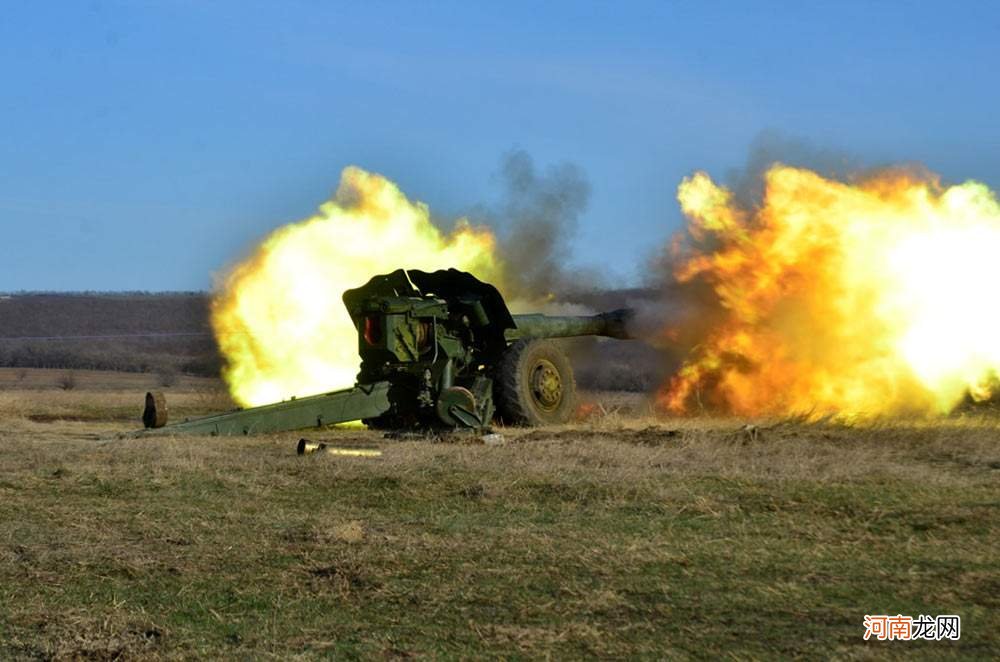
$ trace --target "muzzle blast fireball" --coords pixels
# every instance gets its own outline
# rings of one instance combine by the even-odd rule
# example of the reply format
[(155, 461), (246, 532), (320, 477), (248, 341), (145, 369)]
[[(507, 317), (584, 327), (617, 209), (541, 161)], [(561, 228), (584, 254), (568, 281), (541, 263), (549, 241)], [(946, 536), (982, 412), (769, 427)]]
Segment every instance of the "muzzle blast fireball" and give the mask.
[(748, 416), (788, 415), (865, 417), (887, 415), (931, 415), (949, 413), (966, 397), (983, 400), (995, 393), (1000, 372), (1000, 315), (992, 294), (1000, 275), (1000, 206), (989, 188), (975, 181), (947, 187), (925, 171), (884, 170), (850, 182), (833, 181), (807, 170), (775, 165), (766, 172), (761, 204), (741, 204), (732, 192), (700, 172), (682, 181), (677, 196), (688, 221), (689, 242), (675, 257), (675, 278), (681, 282), (698, 281), (710, 285), (721, 313), (658, 398), (665, 411), (696, 414), (704, 410)]

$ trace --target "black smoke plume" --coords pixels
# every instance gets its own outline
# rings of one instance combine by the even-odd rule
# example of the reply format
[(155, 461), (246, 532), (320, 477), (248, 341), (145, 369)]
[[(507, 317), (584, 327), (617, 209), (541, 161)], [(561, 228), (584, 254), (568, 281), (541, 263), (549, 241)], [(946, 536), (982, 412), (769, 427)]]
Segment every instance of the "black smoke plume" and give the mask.
[(568, 266), (573, 240), (579, 217), (586, 210), (592, 189), (582, 170), (572, 163), (559, 163), (540, 170), (525, 150), (514, 150), (503, 156), (496, 176), (501, 188), (499, 203), (476, 210), (470, 216), (485, 219), (499, 234), (500, 254), (506, 265), (505, 294), (512, 300), (524, 302), (565, 302), (571, 293), (598, 289), (598, 278), (595, 272)]

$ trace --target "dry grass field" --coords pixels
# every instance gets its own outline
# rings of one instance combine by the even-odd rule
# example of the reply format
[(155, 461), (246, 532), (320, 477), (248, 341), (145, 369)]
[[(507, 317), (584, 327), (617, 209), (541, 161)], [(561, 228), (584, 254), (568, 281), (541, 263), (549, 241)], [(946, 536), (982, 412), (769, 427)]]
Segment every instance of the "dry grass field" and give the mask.
[[(73, 388), (63, 389), (64, 372), (1, 370), (0, 375), (0, 659), (309, 659), (323, 657), (684, 658), (997, 658), (1000, 650), (1000, 419), (965, 416), (938, 422), (887, 422), (854, 427), (779, 421), (679, 420), (652, 419), (635, 398), (597, 393), (592, 418), (555, 429), (504, 430), (505, 445), (485, 445), (475, 437), (385, 439), (377, 433), (346, 428), (307, 435), (337, 444), (378, 446), (382, 457), (295, 456), (296, 433), (250, 438), (115, 438), (136, 425), (143, 391), (157, 384), (150, 374), (75, 373)], [(863, 614), (960, 614), (961, 641), (912, 643), (863, 641)], [(213, 380), (184, 378), (167, 390), (174, 415), (194, 415), (229, 406), (222, 388)]]

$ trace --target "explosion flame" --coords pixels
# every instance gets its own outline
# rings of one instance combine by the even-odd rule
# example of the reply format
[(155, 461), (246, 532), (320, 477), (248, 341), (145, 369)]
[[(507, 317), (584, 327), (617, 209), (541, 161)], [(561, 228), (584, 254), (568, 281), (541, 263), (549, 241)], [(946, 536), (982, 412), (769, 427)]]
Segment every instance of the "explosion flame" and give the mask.
[(978, 400), (991, 396), (1000, 362), (1000, 309), (988, 298), (989, 288), (1000, 280), (1000, 206), (987, 186), (973, 181), (945, 188), (932, 176), (902, 171), (885, 171), (852, 184), (829, 180), (815, 173), (778, 164), (765, 173), (763, 202), (757, 209), (738, 205), (731, 192), (700, 172), (682, 181), (677, 196), (689, 223), (690, 243), (680, 249), (675, 277), (685, 283), (699, 278), (711, 285), (724, 316), (657, 397), (663, 407), (677, 413), (706, 408), (743, 415), (871, 416), (904, 413), (946, 413), (969, 393)]
[(431, 270), (453, 267), (471, 272), (487, 281), (499, 280), (502, 268), (496, 256), (494, 236), (488, 229), (473, 227), (461, 218), (452, 233), (443, 233), (431, 221), (427, 205), (409, 201), (396, 185), (383, 177), (352, 166), (344, 169), (335, 197), (321, 205), (318, 215), (273, 231), (252, 254), (227, 275), (212, 303), (212, 324), (226, 362), (224, 377), (235, 400), (245, 406), (268, 404), (295, 396), (308, 396), (352, 385), (359, 367), (356, 331), (340, 299), (345, 290), (365, 284), (373, 275), (404, 268)]

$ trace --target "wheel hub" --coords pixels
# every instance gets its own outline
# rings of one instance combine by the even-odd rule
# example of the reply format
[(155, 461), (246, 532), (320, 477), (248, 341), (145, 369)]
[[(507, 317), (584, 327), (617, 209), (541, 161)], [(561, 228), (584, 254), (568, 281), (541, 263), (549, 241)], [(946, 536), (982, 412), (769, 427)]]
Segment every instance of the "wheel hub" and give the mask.
[(534, 399), (541, 408), (547, 411), (555, 410), (561, 402), (563, 390), (560, 374), (553, 364), (547, 360), (541, 359), (537, 363), (531, 373), (531, 388)]
[(466, 388), (454, 386), (442, 391), (437, 402), (437, 412), (440, 419), (449, 426), (456, 427), (462, 427), (466, 422), (466, 417), (470, 416), (475, 417), (477, 412), (477, 404), (473, 393)]

